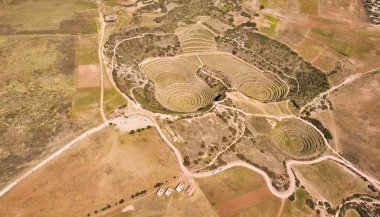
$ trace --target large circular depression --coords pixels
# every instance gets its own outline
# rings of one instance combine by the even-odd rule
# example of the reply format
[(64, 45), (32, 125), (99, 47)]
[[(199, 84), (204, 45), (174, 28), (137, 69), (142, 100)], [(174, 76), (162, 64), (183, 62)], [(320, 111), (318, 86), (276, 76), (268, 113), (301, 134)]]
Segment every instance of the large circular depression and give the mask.
[(295, 118), (290, 118), (277, 122), (272, 131), (271, 136), (271, 140), (277, 147), (279, 149), (286, 154), (295, 159), (302, 159), (314, 157), (319, 155), (325, 151), (326, 147), (322, 135), (318, 133), (315, 129), (302, 121)]
[(160, 88), (156, 89), (156, 97), (159, 102), (164, 106), (169, 109), (173, 111), (182, 112), (194, 112), (212, 103), (213, 95), (211, 89), (207, 86), (198, 84), (184, 83), (174, 83), (164, 88)]

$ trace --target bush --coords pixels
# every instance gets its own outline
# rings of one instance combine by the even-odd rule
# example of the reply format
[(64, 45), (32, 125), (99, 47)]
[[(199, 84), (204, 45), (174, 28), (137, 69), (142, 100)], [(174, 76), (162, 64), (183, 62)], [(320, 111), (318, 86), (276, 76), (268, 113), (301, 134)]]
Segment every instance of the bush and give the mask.
[(312, 199), (306, 199), (306, 204), (312, 209), (316, 208), (315, 207), (315, 205)]
[(289, 201), (294, 201), (295, 200), (295, 196), (293, 195), (291, 195), (288, 197)]
[(189, 166), (190, 164), (190, 160), (189, 156), (185, 156), (184, 158), (183, 165), (185, 166)]
[(163, 185), (163, 183), (159, 182), (160, 183), (156, 183), (154, 186), (155, 188), (159, 187)]
[(244, 11), (242, 11), (241, 13), (241, 17), (242, 16), (250, 18), (252, 17), (250, 14)]

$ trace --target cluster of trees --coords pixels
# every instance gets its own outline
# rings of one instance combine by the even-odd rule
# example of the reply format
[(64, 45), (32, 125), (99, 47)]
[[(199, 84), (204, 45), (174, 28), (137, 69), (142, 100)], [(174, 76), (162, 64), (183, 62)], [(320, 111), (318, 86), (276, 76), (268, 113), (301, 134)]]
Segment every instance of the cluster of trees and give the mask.
[[(101, 213), (102, 212), (106, 210), (111, 208), (112, 206), (108, 204), (108, 205), (100, 209)], [(125, 202), (123, 198), (119, 200), (120, 201), (115, 202), (115, 206), (119, 204), (123, 204)], [(98, 214), (98, 212), (100, 211), (96, 210), (95, 209), (94, 214)], [(90, 212), (89, 214), (88, 212), (87, 216), (91, 216)]]
[(132, 199), (141, 195), (145, 194), (147, 191), (148, 190), (141, 190), (143, 191), (136, 192), (136, 193), (131, 195), (131, 197)]
[(163, 185), (163, 183), (159, 182), (155, 184), (154, 187), (155, 188), (159, 187)]
[(350, 209), (354, 209), (359, 213), (361, 217), (369, 217), (371, 216), (366, 209), (366, 208), (359, 204), (352, 202), (351, 202), (343, 205), (339, 213), (339, 217), (341, 217), (345, 216), (345, 214), (346, 210)]
[(136, 130), (132, 130), (128, 133), (130, 134), (133, 134), (137, 132), (141, 132), (145, 130), (145, 129), (149, 129), (153, 126), (148, 125), (146, 128), (140, 128), (135, 131)]

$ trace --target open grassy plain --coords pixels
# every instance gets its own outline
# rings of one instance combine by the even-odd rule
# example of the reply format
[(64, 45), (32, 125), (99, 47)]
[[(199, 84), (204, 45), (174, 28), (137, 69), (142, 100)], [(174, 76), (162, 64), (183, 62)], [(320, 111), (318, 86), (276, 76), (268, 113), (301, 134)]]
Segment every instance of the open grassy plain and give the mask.
[[(137, 203), (136, 208), (136, 213), (144, 213), (147, 206), (157, 207), (156, 212), (164, 213), (167, 206), (173, 206), (176, 200), (183, 201), (178, 204), (188, 203), (188, 196), (182, 196), (177, 199), (160, 199), (155, 196), (156, 190), (153, 186), (157, 183), (164, 183), (163, 187), (174, 187), (181, 179), (181, 173), (174, 155), (153, 128), (132, 135), (115, 131), (111, 126), (92, 135), (79, 143), (71, 149), (36, 172), (18, 185), (10, 192), (0, 199), (0, 211), (3, 216), (33, 216), (36, 212), (40, 216), (85, 216), (90, 212), (92, 216), (96, 210), (100, 214), (102, 208), (111, 205), (113, 209), (119, 209), (125, 205)], [(131, 195), (146, 189), (148, 191), (140, 197), (146, 196), (150, 198), (141, 205), (139, 197), (131, 200)], [(115, 205), (121, 198), (126, 202), (122, 204)], [(189, 199), (194, 204), (198, 204), (198, 200)], [(203, 198), (198, 194), (197, 199)]]
[(0, 149), (0, 174), (0, 186), (2, 186), (15, 176), (49, 152), (57, 148), (62, 143), (72, 136), (73, 131), (78, 129), (71, 120), (71, 105), (74, 93), (75, 41), (73, 37), (57, 37), (53, 38), (45, 37), (1, 37), (0, 52), (2, 56), (0, 65), (2, 73), (0, 81), (2, 102), (0, 106), (1, 110), (0, 137), (1, 142)]
[[(76, 115), (78, 110), (91, 113), (92, 111), (82, 106), (77, 106), (76, 99), (80, 98), (87, 93), (78, 93), (78, 83), (82, 85), (78, 73), (93, 72), (94, 67), (87, 68), (98, 61), (84, 49), (83, 44), (91, 44), (97, 46), (97, 37), (91, 37), (97, 33), (95, 20), (97, 15), (97, 5), (93, 2), (85, 0), (55, 1), (38, 0), (38, 1), (21, 0), (19, 1), (1, 1), (0, 6), (0, 72), (0, 89), (2, 102), (0, 106), (1, 115), (0, 132), (0, 186), (4, 186), (9, 181), (50, 153), (69, 141), (78, 133), (91, 126), (85, 124), (97, 123), (93, 115), (90, 121), (83, 119), (79, 122)], [(80, 39), (77, 34), (87, 34)]]
[(203, 191), (205, 195), (217, 212), (219, 216), (227, 217), (230, 216), (251, 216), (255, 213), (260, 213), (261, 216), (276, 216), (279, 210), (281, 200), (272, 195), (266, 186), (264, 179), (259, 174), (244, 168), (235, 168), (224, 171), (224, 172), (211, 177), (196, 180)]
[(308, 191), (315, 198), (322, 200), (326, 200), (334, 206), (338, 205), (341, 200), (353, 194), (358, 193), (369, 193), (370, 191), (368, 188), (368, 183), (364, 181), (358, 176), (347, 169), (336, 163), (332, 161), (324, 161), (313, 165), (301, 166), (296, 166), (295, 169), (297, 176)]
[(19, 0), (15, 1), (2, 1), (0, 9), (0, 35), (16, 35), (23, 34), (27, 35), (34, 34), (91, 34), (96, 32), (96, 26), (97, 6), (94, 2), (86, 0), (70, 0), (66, 1), (54, 0)]
[(380, 74), (376, 73), (362, 78), (340, 89), (329, 96), (329, 100), (333, 103), (334, 110), (329, 110), (321, 111), (316, 114), (316, 117), (321, 120), (324, 125), (329, 128), (333, 136), (333, 142), (337, 151), (339, 151), (343, 156), (362, 169), (371, 174), (379, 180), (380, 174), (378, 169), (380, 160), (379, 145), (380, 112), (379, 107), (378, 93), (380, 90)]

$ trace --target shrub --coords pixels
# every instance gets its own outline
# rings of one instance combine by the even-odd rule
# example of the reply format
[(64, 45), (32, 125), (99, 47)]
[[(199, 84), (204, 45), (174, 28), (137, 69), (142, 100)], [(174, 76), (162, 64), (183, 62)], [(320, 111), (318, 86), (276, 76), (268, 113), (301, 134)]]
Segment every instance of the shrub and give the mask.
[(294, 195), (291, 195), (288, 197), (289, 201), (294, 201), (295, 199)]
[(185, 156), (184, 158), (183, 165), (185, 166), (189, 166), (190, 164), (190, 160), (189, 156)]

